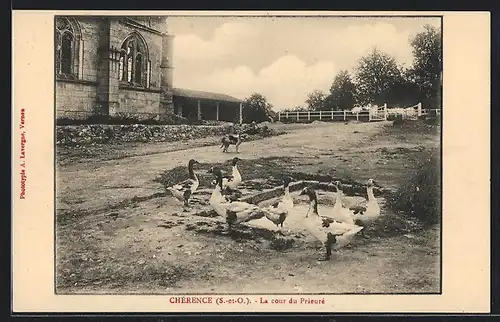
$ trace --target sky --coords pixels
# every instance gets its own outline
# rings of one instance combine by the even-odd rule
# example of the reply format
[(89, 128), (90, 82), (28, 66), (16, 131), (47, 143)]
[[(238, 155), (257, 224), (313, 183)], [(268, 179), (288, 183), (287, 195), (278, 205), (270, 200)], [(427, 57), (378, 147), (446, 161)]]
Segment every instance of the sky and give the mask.
[(409, 37), (423, 30), (425, 23), (440, 28), (441, 18), (393, 17), (386, 18), (326, 17), (235, 17), (186, 16), (184, 17), (168, 17), (169, 31), (175, 36), (173, 48), (174, 86), (184, 88), (223, 93), (242, 99), (256, 92), (263, 94), (272, 105), (276, 111), (304, 105), (308, 94), (316, 89), (327, 92), (337, 72), (344, 69), (352, 71), (358, 59), (369, 52), (374, 46), (395, 57), (398, 62), (409, 67), (413, 60)]

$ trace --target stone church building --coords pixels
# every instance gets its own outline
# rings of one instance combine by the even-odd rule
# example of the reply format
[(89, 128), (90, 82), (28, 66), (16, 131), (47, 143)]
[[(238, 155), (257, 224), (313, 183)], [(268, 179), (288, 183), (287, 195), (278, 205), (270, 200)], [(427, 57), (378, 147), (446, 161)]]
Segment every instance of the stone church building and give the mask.
[(167, 16), (55, 16), (55, 78), (56, 118), (82, 119), (98, 114), (146, 119), (152, 118), (159, 119), (169, 114), (174, 114), (195, 120), (218, 120), (242, 123), (242, 101), (228, 95), (174, 87), (173, 68), (173, 54), (174, 36), (168, 32)]

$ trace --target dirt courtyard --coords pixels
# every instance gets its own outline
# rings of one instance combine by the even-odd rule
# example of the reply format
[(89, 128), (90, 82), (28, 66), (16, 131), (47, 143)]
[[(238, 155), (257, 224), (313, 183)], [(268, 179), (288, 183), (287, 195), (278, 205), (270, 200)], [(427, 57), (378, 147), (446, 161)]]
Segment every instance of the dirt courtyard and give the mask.
[[(242, 293), (440, 293), (440, 230), (438, 226), (416, 230), (417, 224), (398, 219), (398, 233), (390, 233), (395, 215), (383, 206), (380, 231), (371, 233), (368, 239), (358, 238), (348, 247), (333, 255), (329, 262), (317, 262), (322, 246), (304, 232), (293, 232), (286, 247), (280, 247), (272, 230), (245, 223), (236, 237), (222, 234), (223, 219), (184, 211), (179, 202), (164, 194), (164, 188), (155, 180), (164, 172), (185, 166), (191, 157), (202, 163), (201, 168), (206, 169), (209, 165), (220, 164), (229, 170), (227, 162), (235, 153), (223, 154), (219, 148), (217, 136), (177, 143), (133, 144), (116, 147), (99, 147), (94, 156), (80, 157), (77, 151), (58, 150), (58, 154), (72, 156), (58, 162), (56, 176), (56, 292), (60, 294), (88, 293), (92, 294)], [(294, 125), (270, 124), (275, 128), (285, 130), (286, 134), (241, 144), (239, 156), (243, 161), (240, 170), (244, 179), (252, 174), (252, 179), (278, 177), (282, 173), (330, 174), (348, 180), (364, 182), (371, 177), (382, 187), (393, 191), (415, 173), (419, 165), (439, 149), (439, 131), (425, 126), (407, 129), (392, 126), (392, 122), (369, 123), (319, 123)], [(201, 187), (195, 198), (197, 203), (206, 206), (211, 187)]]

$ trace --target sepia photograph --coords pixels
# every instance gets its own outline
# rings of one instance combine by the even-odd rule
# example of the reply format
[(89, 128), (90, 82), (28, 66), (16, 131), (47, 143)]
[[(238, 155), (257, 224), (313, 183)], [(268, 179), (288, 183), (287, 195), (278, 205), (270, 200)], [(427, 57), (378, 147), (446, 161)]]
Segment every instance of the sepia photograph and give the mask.
[(55, 294), (441, 294), (441, 203), (442, 17), (438, 16), (132, 16), (56, 15), (54, 19), (55, 183)]

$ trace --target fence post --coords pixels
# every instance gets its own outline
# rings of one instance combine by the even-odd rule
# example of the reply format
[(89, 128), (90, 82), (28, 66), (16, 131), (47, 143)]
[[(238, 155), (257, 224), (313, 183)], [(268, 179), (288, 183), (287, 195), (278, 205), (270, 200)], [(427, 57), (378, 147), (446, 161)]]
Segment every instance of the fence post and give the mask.
[(359, 112), (356, 112), (356, 121), (359, 122)]
[(308, 120), (310, 120), (310, 111), (308, 111)]
[(384, 103), (384, 120), (387, 121), (388, 114), (387, 109), (387, 103)]
[(346, 115), (347, 113), (345, 109), (343, 112), (343, 118), (345, 122), (346, 120)]
[(417, 111), (418, 111), (417, 114), (419, 118), (422, 114), (422, 106), (421, 101), (419, 104), (418, 102)]
[(286, 118), (287, 119), (288, 119), (289, 113), (290, 112), (286, 112), (286, 116), (285, 114)]
[(298, 111), (296, 115), (297, 121), (299, 121), (299, 113)]
[(320, 109), (319, 114), (319, 119), (321, 122), (322, 118), (322, 112)]
[(281, 117), (281, 112), (278, 112), (278, 123), (280, 121)]
[(331, 112), (331, 120), (334, 120), (334, 111), (332, 107)]

